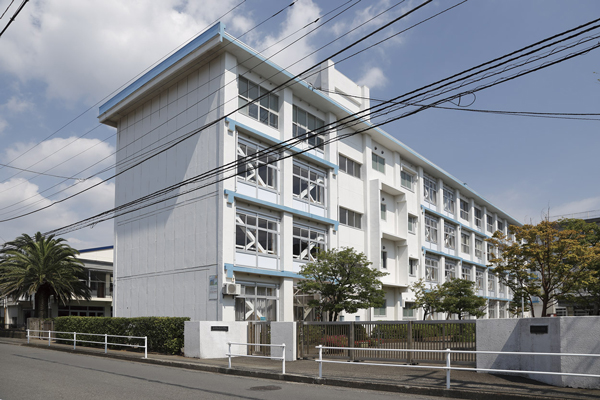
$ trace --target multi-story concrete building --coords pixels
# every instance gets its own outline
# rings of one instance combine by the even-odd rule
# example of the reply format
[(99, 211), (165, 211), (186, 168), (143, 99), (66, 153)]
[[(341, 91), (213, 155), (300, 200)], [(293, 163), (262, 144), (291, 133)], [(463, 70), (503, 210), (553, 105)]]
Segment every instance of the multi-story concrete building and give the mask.
[[(347, 320), (393, 320), (420, 317), (411, 307), (415, 297), (408, 287), (422, 277), (431, 285), (456, 276), (476, 280), (479, 294), (490, 299), (489, 317), (506, 317), (509, 293), (486, 268), (486, 258), (491, 250), (484, 240), (491, 232), (519, 223), (464, 184), (381, 129), (373, 128), (367, 115), (352, 127), (340, 127), (303, 141), (276, 155), (268, 155), (234, 170), (223, 172), (218, 177), (240, 175), (215, 182), (215, 177), (188, 185), (157, 199), (162, 202), (115, 218), (115, 316), (188, 316), (195, 320), (290, 320), (310, 318), (305, 297), (296, 289), (301, 266), (311, 260), (318, 249), (348, 246), (365, 253), (377, 268), (390, 273), (383, 280), (387, 300), (384, 307), (342, 316)], [(298, 80), (257, 101), (259, 97), (294, 76), (226, 33), (222, 24), (216, 24), (100, 107), (100, 121), (118, 129), (116, 195), (117, 207), (171, 185), (176, 184), (265, 149), (369, 108), (369, 89), (348, 79), (329, 61), (307, 80)], [(229, 283), (242, 285), (238, 295), (223, 295), (222, 288)], [(164, 152), (132, 168), (138, 160), (166, 148)], [(193, 132), (198, 132), (176, 145), (175, 141)]]

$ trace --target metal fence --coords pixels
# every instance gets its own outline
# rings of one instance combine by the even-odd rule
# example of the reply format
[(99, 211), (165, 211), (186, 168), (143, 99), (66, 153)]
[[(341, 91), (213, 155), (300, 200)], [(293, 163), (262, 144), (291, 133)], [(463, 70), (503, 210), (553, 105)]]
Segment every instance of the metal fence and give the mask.
[(271, 346), (263, 346), (271, 344), (271, 325), (269, 321), (248, 321), (248, 333), (247, 337), (248, 339), (247, 354), (250, 355), (267, 357), (271, 356)]
[[(334, 347), (330, 349), (325, 349), (327, 358), (337, 358), (349, 360), (387, 360), (402, 361), (407, 363), (426, 362), (445, 362), (445, 354), (434, 352), (409, 351), (412, 350), (443, 350), (447, 349), (468, 351), (476, 349), (476, 329), (475, 320), (463, 321), (417, 321), (365, 322), (299, 322), (297, 330), (297, 353), (299, 358), (315, 358), (319, 356), (316, 346)], [(456, 352), (451, 355), (453, 363), (475, 364), (476, 360), (475, 354)], [(407, 350), (386, 352), (379, 349), (400, 350)]]

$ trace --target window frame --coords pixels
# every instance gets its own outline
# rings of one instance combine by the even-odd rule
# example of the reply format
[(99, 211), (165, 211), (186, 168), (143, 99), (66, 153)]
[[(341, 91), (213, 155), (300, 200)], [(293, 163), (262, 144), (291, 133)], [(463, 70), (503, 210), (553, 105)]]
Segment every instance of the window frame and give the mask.
[(492, 215), (488, 214), (486, 214), (486, 223), (487, 231), (490, 232), (494, 232), (493, 222), (494, 220)]
[(437, 203), (437, 190), (438, 192), (437, 183), (433, 179), (425, 176), (423, 178), (423, 191), (424, 201), (431, 204), (436, 205)]
[[(255, 186), (262, 189), (278, 192), (279, 166), (279, 155), (273, 155), (268, 153), (244, 164), (247, 166), (241, 165), (243, 159), (266, 149), (266, 147), (246, 138), (238, 137), (236, 148), (236, 152), (238, 167), (237, 180), (245, 182), (247, 184)], [(272, 185), (265, 181), (260, 172), (265, 168), (267, 172), (267, 181), (271, 176), (273, 180)], [(248, 150), (250, 146), (256, 153), (250, 154)], [(248, 179), (253, 170), (255, 178)], [(240, 167), (246, 168), (241, 171)], [(243, 147), (245, 148), (245, 155)]]
[(373, 169), (382, 173), (385, 174), (385, 158), (380, 156), (373, 151), (372, 152), (372, 167)]
[[(474, 253), (475, 257), (482, 259), (483, 257), (483, 240), (476, 238), (475, 237), (475, 242)], [(479, 243), (479, 247), (478, 245)]]
[(430, 243), (437, 244), (438, 242), (438, 228), (439, 222), (437, 218), (434, 218), (426, 214), (424, 224), (425, 222), (425, 240)]
[(456, 202), (455, 194), (453, 190), (450, 188), (443, 187), (443, 195), (444, 211), (448, 212), (452, 214), (455, 214)]
[[(316, 260), (313, 254), (313, 248), (325, 250), (328, 248), (328, 243), (327, 230), (307, 225), (294, 223), (292, 231), (292, 256), (294, 260), (305, 262), (312, 262)], [(302, 254), (304, 250), (300, 244), (300, 252), (297, 256), (296, 251), (296, 243), (297, 239), (301, 243), (306, 240), (307, 244), (306, 248), (308, 250), (305, 258)], [(321, 241), (313, 239), (312, 235), (313, 231), (318, 240), (318, 234), (322, 234), (323, 240)], [(303, 231), (307, 231), (307, 236), (303, 236)], [(297, 234), (297, 230), (300, 230), (300, 235)], [(310, 244), (315, 244), (312, 248)]]
[(418, 265), (418, 261), (420, 260), (413, 258), (409, 258), (409, 272), (408, 270), (409, 276), (415, 276), (417, 275)]
[(444, 247), (448, 248), (449, 249), (456, 250), (456, 241), (457, 227), (448, 223), (444, 223)]
[(387, 267), (388, 253), (386, 250), (382, 250), (381, 253), (381, 265), (382, 269), (386, 269), (387, 271), (388, 265)]
[[(351, 176), (361, 179), (361, 172), (362, 164), (359, 163), (341, 154), (338, 154), (338, 166), (340, 171), (342, 171)], [(349, 167), (352, 166), (352, 168)]]
[[(470, 235), (467, 233), (461, 232), (461, 251), (464, 253), (470, 254)], [(464, 239), (464, 238), (466, 238), (466, 244)]]
[(482, 217), (483, 215), (482, 210), (476, 207), (474, 207), (474, 222), (476, 227), (480, 229), (483, 229), (482, 224)]
[[(311, 147), (316, 148), (322, 151), (324, 150), (324, 143), (326, 139), (326, 135), (324, 127), (325, 126), (325, 122), (315, 115), (296, 105), (293, 105), (292, 128), (293, 137), (301, 139)], [(300, 111), (306, 114), (305, 118), (307, 123), (303, 125), (299, 117)], [(315, 125), (314, 129), (309, 128), (311, 116), (314, 120)], [(305, 132), (300, 133), (301, 129)]]
[[(242, 286), (242, 294), (235, 298), (234, 308), (235, 320), (238, 321), (261, 321), (258, 310), (259, 299), (264, 301), (268, 314), (266, 320), (269, 321), (278, 321), (277, 311), (279, 298), (277, 285), (258, 283), (260, 282), (239, 282)], [(239, 319), (240, 313), (238, 307), (243, 300), (244, 307), (244, 319)], [(245, 315), (248, 313), (246, 307), (249, 303), (253, 305), (254, 309), (250, 315)], [(254, 293), (247, 293), (247, 288), (254, 288)], [(259, 293), (259, 288), (265, 289), (264, 295)], [(255, 315), (255, 319), (247, 319), (251, 315)], [(268, 294), (268, 289), (271, 289), (271, 295)], [(268, 319), (269, 316), (273, 316), (275, 319)]]
[[(401, 170), (401, 186), (411, 191), (414, 191), (415, 175), (404, 170)], [(405, 176), (410, 178), (410, 180), (406, 179), (405, 180)], [(410, 184), (405, 184), (405, 182), (410, 182)]]
[(408, 224), (407, 228), (409, 233), (414, 234), (416, 234), (416, 228), (418, 224), (418, 217), (410, 215), (408, 215)]
[[(264, 97), (260, 97), (271, 91), (248, 79), (238, 74), (238, 107), (241, 107), (239, 111), (242, 114), (247, 116), (275, 129), (279, 129), (279, 96), (275, 94), (271, 93)], [(256, 98), (251, 98), (251, 85), (255, 85), (257, 92)], [(257, 106), (256, 117), (253, 116), (250, 111), (252, 106)], [(263, 112), (265, 112), (267, 116), (267, 121), (265, 122), (262, 117)], [(246, 91), (244, 95), (243, 88), (243, 81), (245, 81)]]
[[(362, 229), (362, 218), (363, 214), (354, 211), (343, 207), (339, 206), (339, 217), (338, 219), (341, 225), (363, 230)], [(354, 225), (350, 223), (350, 220), (354, 221)], [(358, 224), (355, 222), (358, 221)]]
[(373, 307), (374, 310), (373, 315), (375, 317), (386, 317), (387, 315), (387, 301), (388, 300), (384, 299), (384, 305), (383, 303), (382, 307)]
[[(460, 217), (464, 220), (468, 221), (469, 219), (469, 210), (470, 206), (468, 202), (462, 199), (460, 199)], [(466, 205), (466, 207), (462, 206), (465, 205)]]
[[(294, 160), (292, 174), (293, 181), (292, 186), (293, 198), (306, 203), (312, 204), (326, 208), (327, 202), (327, 181), (328, 175), (326, 171), (308, 164), (301, 163)], [(311, 194), (313, 185), (317, 187), (323, 198), (322, 202), (316, 201), (312, 199)], [(302, 182), (305, 182), (307, 192), (306, 196), (302, 196)], [(312, 180), (312, 174), (316, 174), (317, 180)], [(300, 187), (300, 193), (296, 195), (296, 188)], [(303, 170), (306, 171), (306, 176), (301, 175)], [(318, 182), (318, 177), (322, 177), (322, 182)], [(300, 174), (296, 173), (296, 169), (300, 170)], [(297, 186), (296, 181), (301, 181)]]
[(425, 256), (425, 282), (439, 282), (439, 259), (431, 256)]
[(445, 258), (444, 262), (444, 266), (445, 278), (447, 281), (450, 274), (450, 279), (455, 279), (456, 277), (457, 262), (451, 259)]
[(465, 266), (464, 264), (461, 268), (461, 279), (465, 280), (472, 281), (472, 268), (469, 266)]
[(380, 205), (380, 216), (382, 220), (387, 221), (387, 205), (383, 202), (381, 202)]
[[(275, 217), (269, 216), (246, 209), (241, 208), (236, 209), (235, 222), (235, 251), (251, 254), (258, 256), (279, 257), (280, 232), (280, 219)], [(261, 240), (261, 232), (266, 235), (267, 241), (275, 248), (270, 252), (265, 247), (260, 244)], [(248, 242), (249, 238), (248, 232), (252, 233), (252, 229), (256, 232), (253, 244)], [(238, 243), (238, 234), (243, 234), (245, 238), (243, 247)], [(248, 223), (248, 217), (255, 218), (255, 225), (249, 225)], [(266, 228), (259, 225), (261, 219), (267, 222)], [(269, 228), (270, 223), (274, 223), (276, 229)], [(238, 227), (245, 227), (242, 232), (238, 232)], [(260, 251), (259, 246), (263, 248), (264, 251)], [(253, 245), (253, 249), (248, 247)], [(245, 218), (241, 218), (242, 214)], [(269, 240), (270, 237), (275, 239), (274, 239)]]

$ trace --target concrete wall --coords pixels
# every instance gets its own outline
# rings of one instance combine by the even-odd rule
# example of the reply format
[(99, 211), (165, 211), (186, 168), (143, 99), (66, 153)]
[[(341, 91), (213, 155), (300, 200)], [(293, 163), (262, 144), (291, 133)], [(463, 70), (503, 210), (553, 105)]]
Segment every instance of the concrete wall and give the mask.
[[(285, 357), (286, 361), (292, 361), (296, 360), (297, 356), (296, 338), (297, 324), (294, 322), (271, 322), (271, 344), (285, 344)], [(270, 355), (277, 357), (281, 357), (281, 348), (273, 348)]]
[[(600, 331), (600, 317), (559, 317), (553, 318), (477, 320), (477, 350), (500, 351), (593, 354), (600, 354), (600, 343), (597, 336)], [(600, 358), (545, 356), (490, 355), (477, 355), (477, 367), (482, 368), (539, 371), (594, 374), (600, 374)], [(557, 386), (565, 386), (585, 388), (600, 388), (600, 379), (594, 378), (573, 377), (532, 374), (514, 374)], [(530, 333), (531, 326), (548, 326), (548, 333), (540, 334)]]
[[(184, 354), (186, 357), (201, 358), (225, 358), (228, 351), (228, 342), (247, 343), (247, 322), (202, 321), (187, 321), (184, 327)], [(239, 353), (245, 350), (245, 346), (232, 346), (232, 353)], [(213, 327), (227, 327), (228, 331), (217, 331), (210, 329)]]

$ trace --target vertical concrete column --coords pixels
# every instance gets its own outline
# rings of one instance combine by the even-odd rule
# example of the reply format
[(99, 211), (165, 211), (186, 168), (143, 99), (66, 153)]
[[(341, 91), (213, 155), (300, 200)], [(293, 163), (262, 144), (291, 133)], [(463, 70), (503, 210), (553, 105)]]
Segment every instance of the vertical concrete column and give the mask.
[[(482, 227), (483, 233), (488, 234), (490, 234), (489, 233), (487, 229), (487, 208), (488, 207), (484, 206), (482, 208), (482, 214), (483, 212), (482, 219)], [(484, 251), (487, 246), (486, 247), (484, 243)]]
[(439, 251), (443, 252), (445, 248), (444, 238), (445, 236), (444, 231), (445, 223), (444, 219), (440, 217), (439, 219), (438, 217), (438, 233), (437, 237), (438, 247), (438, 251)]
[[(280, 287), (279, 300), (280, 304), (279, 309), (279, 321), (288, 321), (293, 322), (294, 320), (293, 310), (294, 288), (294, 283), (293, 278), (283, 278)], [(289, 342), (285, 342), (287, 346)]]
[(371, 192), (370, 181), (372, 178), (372, 161), (371, 157), (372, 143), (370, 135), (362, 135), (363, 143), (363, 165), (364, 165), (362, 178), (363, 182), (364, 204), (364, 211), (363, 220), (365, 235), (364, 234), (365, 240), (364, 247), (366, 256), (369, 257), (369, 251), (371, 247), (371, 240), (379, 240), (379, 238), (372, 238), (373, 234), (370, 228), (371, 227), (373, 218), (379, 218), (379, 214), (374, 215), (370, 212), (371, 208)]
[(437, 209), (439, 212), (443, 212), (444, 208), (443, 190), (444, 188), (443, 180), (438, 178), (437, 183), (437, 190), (438, 188), (436, 203)]
[(443, 284), (446, 280), (445, 273), (445, 261), (446, 257), (445, 256), (441, 256), (439, 261), (438, 270), (439, 275), (438, 278), (438, 282), (439, 284)]
[[(327, 188), (327, 213), (330, 219), (338, 220), (338, 187), (337, 183), (338, 181), (337, 170), (330, 169), (328, 173)], [(336, 140), (335, 142), (328, 144), (325, 149), (326, 154), (325, 155), (327, 160), (336, 165), (338, 164), (338, 143)], [(326, 116), (326, 124), (335, 124), (337, 117), (332, 113), (328, 113)], [(327, 137), (330, 139), (337, 137), (337, 130), (334, 129), (328, 133)], [(330, 238), (333, 242), (333, 238), (330, 234)]]
[(474, 201), (473, 199), (469, 199), (469, 225), (471, 228), (475, 228), (475, 206)]

